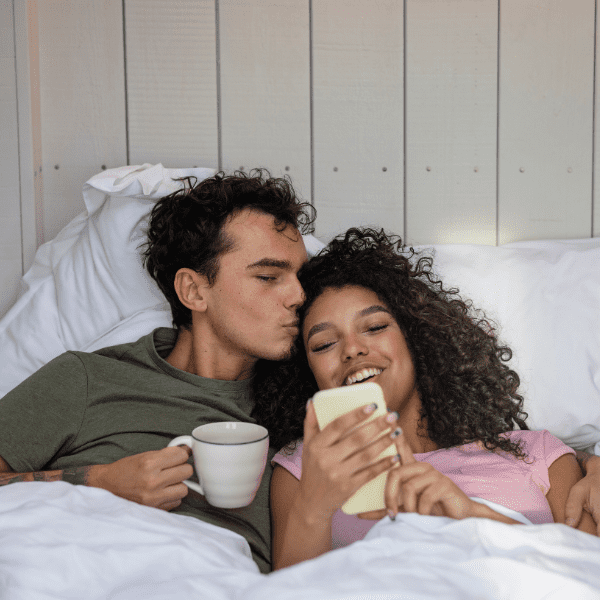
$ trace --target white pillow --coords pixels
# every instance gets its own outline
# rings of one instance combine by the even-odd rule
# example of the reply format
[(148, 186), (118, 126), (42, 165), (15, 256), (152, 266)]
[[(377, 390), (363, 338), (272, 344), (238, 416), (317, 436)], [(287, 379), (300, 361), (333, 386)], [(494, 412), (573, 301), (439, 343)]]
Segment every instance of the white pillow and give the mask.
[(440, 245), (417, 248), (424, 250), (433, 248), (434, 267), (447, 287), (457, 286), (464, 297), (472, 299), (475, 307), (483, 309), (498, 325), (501, 339), (514, 350), (511, 365), (521, 378), (521, 392), (525, 399), (524, 409), (529, 413), (528, 423), (532, 429), (546, 429), (576, 449), (592, 449), (596, 444), (596, 453), (600, 455), (600, 238), (590, 239), (519, 242), (498, 247), (478, 245)]
[[(52, 240), (39, 247), (32, 266), (23, 278), (18, 300), (0, 321), (0, 398), (50, 360), (67, 350), (91, 351), (112, 345), (134, 341), (159, 326), (172, 327), (170, 307), (154, 281), (143, 267), (139, 247), (144, 242), (148, 215), (156, 200), (179, 189), (183, 183), (173, 180), (190, 175), (202, 180), (213, 175), (216, 170), (207, 168), (167, 169), (160, 164), (129, 166), (104, 171), (83, 184), (83, 194), (86, 210), (72, 221)], [(307, 249), (313, 255), (322, 245), (314, 236), (304, 236)]]

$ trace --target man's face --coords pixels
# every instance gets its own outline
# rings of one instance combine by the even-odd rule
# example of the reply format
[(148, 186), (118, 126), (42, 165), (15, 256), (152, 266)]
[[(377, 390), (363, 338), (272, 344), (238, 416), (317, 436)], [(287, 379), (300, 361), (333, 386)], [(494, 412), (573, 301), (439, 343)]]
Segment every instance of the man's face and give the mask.
[(225, 223), (223, 232), (233, 243), (233, 247), (220, 257), (218, 273), (214, 284), (203, 291), (208, 305), (204, 315), (205, 333), (211, 337), (211, 349), (218, 360), (237, 360), (254, 364), (257, 359), (281, 360), (289, 356), (292, 344), (298, 333), (296, 310), (304, 300), (303, 290), (297, 278), (297, 272), (307, 259), (306, 251), (302, 237), (296, 228), (288, 225), (283, 231), (277, 231), (273, 216), (249, 209), (245, 209)]

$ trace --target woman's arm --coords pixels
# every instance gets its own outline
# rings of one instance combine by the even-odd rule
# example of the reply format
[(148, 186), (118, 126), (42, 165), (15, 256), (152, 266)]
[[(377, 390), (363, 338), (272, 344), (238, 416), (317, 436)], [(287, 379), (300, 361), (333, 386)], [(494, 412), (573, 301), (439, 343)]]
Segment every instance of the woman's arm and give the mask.
[[(566, 513), (567, 499), (571, 490), (583, 477), (581, 470), (574, 455), (570, 454), (565, 454), (560, 457), (551, 464), (548, 470), (550, 485), (550, 489), (546, 496), (556, 523), (566, 523)], [(592, 517), (588, 512), (583, 511), (580, 521), (577, 528), (590, 534), (597, 535), (596, 526)]]
[(385, 430), (395, 426), (396, 414), (380, 417), (365, 424), (361, 424), (374, 411), (368, 407), (361, 407), (337, 418), (320, 431), (313, 406), (309, 403), (304, 424), (304, 436), (301, 480), (297, 479), (282, 467), (275, 468), (271, 482), (272, 539), (273, 568), (278, 569), (318, 556), (331, 549), (333, 515), (360, 487), (395, 464), (395, 457), (378, 458), (386, 447), (393, 444), (393, 438), (382, 434)]
[(303, 509), (300, 499), (300, 482), (290, 472), (276, 464), (271, 481), (272, 558), (274, 571), (320, 555), (331, 550), (332, 531), (331, 533), (332, 515), (326, 515), (322, 518), (308, 516)]

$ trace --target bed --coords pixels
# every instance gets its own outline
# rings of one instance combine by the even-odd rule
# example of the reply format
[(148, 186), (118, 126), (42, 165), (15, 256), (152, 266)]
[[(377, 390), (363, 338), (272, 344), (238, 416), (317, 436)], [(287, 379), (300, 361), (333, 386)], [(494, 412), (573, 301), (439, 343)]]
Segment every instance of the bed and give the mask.
[[(0, 598), (9, 600), (74, 599), (267, 599), (274, 598), (331, 599), (600, 598), (600, 540), (562, 525), (508, 525), (483, 519), (454, 520), (410, 514), (380, 521), (364, 540), (302, 564), (268, 575), (260, 574), (243, 537), (192, 518), (130, 503), (105, 491), (62, 483), (16, 483), (0, 489)], [(22, 281), (19, 299), (0, 321), (0, 398), (43, 364), (68, 349), (91, 350), (133, 340), (160, 326), (171, 326), (169, 307), (153, 281), (144, 273), (139, 253), (147, 215), (156, 199), (176, 189), (178, 177), (192, 175), (200, 179), (212, 175), (212, 169), (167, 169), (158, 163), (107, 170), (90, 179), (82, 188), (86, 210), (37, 251), (35, 262)], [(435, 257), (438, 273), (498, 323), (501, 338), (514, 349), (513, 366), (520, 373), (531, 428), (547, 429), (574, 448), (600, 453), (600, 239), (520, 242), (498, 247), (467, 245), (420, 247)], [(304, 237), (310, 254), (318, 251), (323, 244), (312, 236)]]

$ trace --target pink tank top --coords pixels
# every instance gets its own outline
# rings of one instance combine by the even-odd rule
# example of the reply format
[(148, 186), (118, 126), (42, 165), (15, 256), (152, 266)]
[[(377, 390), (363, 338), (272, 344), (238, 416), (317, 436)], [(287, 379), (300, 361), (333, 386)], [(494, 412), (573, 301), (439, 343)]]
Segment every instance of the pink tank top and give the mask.
[[(509, 431), (503, 435), (515, 442), (521, 441), (523, 450), (527, 455), (526, 462), (506, 453), (490, 452), (477, 443), (473, 443), (414, 455), (418, 461), (427, 462), (454, 481), (467, 496), (486, 499), (521, 513), (533, 523), (550, 523), (554, 520), (545, 496), (550, 488), (548, 468), (556, 459), (565, 454), (575, 452), (547, 431)], [(338, 510), (334, 516), (332, 528), (333, 548), (341, 547), (363, 538), (375, 522), (348, 515)], [(271, 462), (282, 466), (299, 480), (301, 476), (303, 443), (299, 443), (292, 455), (278, 452)]]

